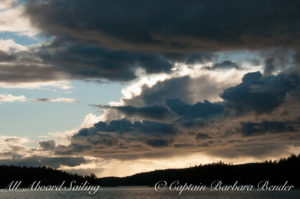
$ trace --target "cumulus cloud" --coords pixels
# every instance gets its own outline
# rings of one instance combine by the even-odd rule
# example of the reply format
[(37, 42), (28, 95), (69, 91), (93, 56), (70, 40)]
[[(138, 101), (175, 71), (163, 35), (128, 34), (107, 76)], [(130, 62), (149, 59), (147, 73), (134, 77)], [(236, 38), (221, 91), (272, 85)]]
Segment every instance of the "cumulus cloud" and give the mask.
[[(184, 151), (198, 152), (203, 151), (211, 155), (216, 155), (221, 150), (229, 151), (218, 154), (225, 157), (243, 156), (254, 157), (257, 151), (250, 147), (265, 142), (270, 144), (266, 146), (264, 153), (258, 157), (264, 157), (269, 153), (275, 154), (277, 144), (286, 150), (282, 153), (288, 153), (291, 146), (300, 142), (299, 138), (294, 138), (295, 142), (291, 144), (288, 140), (299, 130), (298, 119), (300, 114), (287, 114), (292, 110), (288, 105), (292, 94), (298, 96), (299, 82), (299, 75), (292, 73), (281, 73), (277, 75), (265, 76), (258, 72), (245, 74), (241, 83), (226, 89), (220, 95), (223, 101), (217, 102), (206, 101), (194, 103), (183, 102), (188, 93), (181, 84), (177, 85), (175, 81), (181, 78), (174, 78), (174, 86), (166, 89), (169, 93), (161, 92), (158, 88), (169, 84), (170, 80), (161, 81), (150, 87), (143, 87), (139, 95), (134, 96), (130, 99), (123, 101), (124, 105), (114, 106), (97, 106), (101, 108), (110, 108), (123, 114), (125, 119), (113, 119), (96, 123), (93, 127), (81, 129), (71, 137), (69, 145), (58, 145), (55, 150), (57, 154), (82, 154), (106, 158), (131, 159), (143, 157), (153, 158), (160, 148), (170, 154), (178, 154)], [(177, 86), (182, 86), (183, 97), (174, 98), (173, 90), (181, 91)], [(141, 100), (138, 107), (130, 105), (137, 98)], [(173, 119), (169, 121), (169, 117), (164, 116), (172, 113)], [(261, 146), (260, 150), (264, 150), (263, 144)], [(299, 102), (295, 104), (299, 109)], [(152, 93), (146, 96), (145, 93)], [(185, 76), (183, 79), (188, 80)], [(146, 121), (151, 120), (156, 122)]]
[(0, 103), (11, 102), (24, 102), (26, 101), (26, 97), (24, 95), (20, 96), (16, 96), (8, 94), (0, 94)]

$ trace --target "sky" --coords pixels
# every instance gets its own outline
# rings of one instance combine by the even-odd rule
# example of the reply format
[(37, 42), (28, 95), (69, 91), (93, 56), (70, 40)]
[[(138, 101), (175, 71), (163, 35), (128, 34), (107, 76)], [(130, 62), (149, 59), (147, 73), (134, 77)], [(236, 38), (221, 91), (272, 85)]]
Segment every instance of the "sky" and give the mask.
[(296, 0), (211, 1), (197, 0), (180, 1), (100, 0), (1, 0), (0, 6), (0, 164), (24, 166), (48, 166), (74, 173), (85, 174), (95, 173), (98, 177), (113, 176), (125, 176), (156, 169), (179, 168), (220, 161), (234, 164), (278, 159), (300, 151), (300, 2)]

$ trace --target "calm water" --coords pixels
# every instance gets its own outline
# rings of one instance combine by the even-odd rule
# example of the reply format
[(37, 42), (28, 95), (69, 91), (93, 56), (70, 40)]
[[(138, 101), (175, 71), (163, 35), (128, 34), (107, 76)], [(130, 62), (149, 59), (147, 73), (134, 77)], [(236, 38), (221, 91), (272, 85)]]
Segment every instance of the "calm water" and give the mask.
[(9, 199), (70, 199), (89, 199), (93, 198), (100, 199), (112, 199), (116, 198), (127, 199), (168, 199), (173, 198), (206, 199), (270, 199), (300, 199), (300, 190), (295, 190), (288, 192), (259, 192), (255, 191), (251, 192), (214, 192), (208, 191), (188, 192), (184, 192), (179, 197), (178, 192), (174, 192), (168, 191), (156, 192), (153, 188), (145, 187), (147, 188), (139, 187), (140, 188), (133, 187), (129, 188), (127, 187), (125, 188), (101, 188), (95, 195), (91, 196), (86, 192), (38, 192), (20, 191), (16, 192), (8, 191), (0, 191), (0, 198)]

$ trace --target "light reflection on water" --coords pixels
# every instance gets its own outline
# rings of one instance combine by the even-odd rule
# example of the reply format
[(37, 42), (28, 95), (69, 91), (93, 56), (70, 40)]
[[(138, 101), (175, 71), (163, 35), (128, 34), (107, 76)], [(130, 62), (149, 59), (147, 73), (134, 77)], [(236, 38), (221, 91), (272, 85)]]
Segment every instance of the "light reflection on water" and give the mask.
[(15, 199), (61, 199), (89, 199), (93, 198), (100, 199), (112, 199), (116, 198), (125, 199), (169, 199), (173, 198), (206, 199), (300, 199), (300, 190), (295, 190), (288, 192), (259, 192), (255, 191), (247, 192), (214, 192), (210, 191), (184, 192), (180, 195), (176, 192), (167, 191), (157, 192), (151, 187), (121, 187), (119, 188), (102, 188), (94, 195), (89, 195), (88, 192), (41, 192), (19, 191), (0, 191), (0, 198)]

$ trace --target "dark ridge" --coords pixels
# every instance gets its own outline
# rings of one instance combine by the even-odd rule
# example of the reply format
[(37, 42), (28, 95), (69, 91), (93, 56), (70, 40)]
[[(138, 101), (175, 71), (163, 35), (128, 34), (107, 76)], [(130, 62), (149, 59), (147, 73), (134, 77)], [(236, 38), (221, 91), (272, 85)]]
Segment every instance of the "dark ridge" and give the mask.
[(77, 184), (87, 181), (91, 184), (105, 186), (154, 186), (157, 182), (162, 180), (167, 181), (168, 184), (176, 180), (180, 181), (180, 185), (186, 183), (197, 185), (201, 184), (209, 186), (213, 181), (220, 180), (225, 184), (233, 185), (237, 181), (242, 185), (250, 184), (255, 186), (259, 181), (268, 180), (271, 184), (278, 185), (284, 184), (287, 180), (289, 185), (293, 185), (298, 188), (300, 188), (300, 174), (299, 170), (300, 166), (300, 154), (298, 155), (291, 155), (290, 157), (276, 161), (267, 161), (260, 163), (252, 163), (235, 165), (225, 164), (221, 162), (181, 169), (174, 169), (158, 170), (150, 172), (141, 173), (126, 177), (112, 177), (98, 178), (93, 174), (86, 176), (81, 176), (76, 174), (72, 174), (46, 167), (37, 168), (27, 167), (5, 166), (0, 166), (0, 188), (6, 188), (13, 181), (22, 181), (22, 187), (28, 187), (35, 181), (41, 181), (43, 185), (60, 185), (64, 180), (66, 185), (75, 180)]
[(300, 153), (298, 156), (292, 155), (288, 158), (277, 161), (266, 161), (262, 163), (251, 163), (235, 165), (227, 164), (222, 163), (222, 162), (203, 165), (182, 169), (174, 169), (158, 170), (150, 172), (141, 173), (126, 177), (121, 178), (109, 177), (100, 179), (101, 184), (104, 186), (154, 186), (159, 181), (163, 180), (168, 182), (168, 184), (176, 180), (179, 180), (181, 184), (187, 183), (197, 185), (201, 184), (209, 186), (213, 181), (220, 180), (225, 184), (232, 185), (237, 181), (241, 184), (246, 185), (246, 184), (257, 185), (259, 181), (267, 180), (273, 184), (284, 184), (287, 180), (289, 184), (299, 188), (300, 186), (300, 171), (299, 173), (300, 165)]

